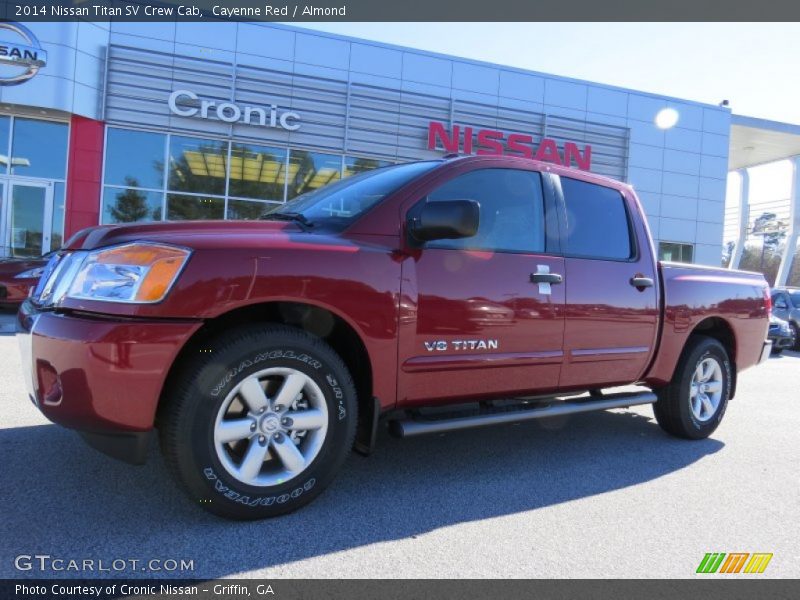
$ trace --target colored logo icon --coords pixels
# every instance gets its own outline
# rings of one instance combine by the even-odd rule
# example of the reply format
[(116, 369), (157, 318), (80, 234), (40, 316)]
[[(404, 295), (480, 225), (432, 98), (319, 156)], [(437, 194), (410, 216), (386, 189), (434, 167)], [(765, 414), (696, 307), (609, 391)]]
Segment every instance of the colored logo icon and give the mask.
[(696, 573), (709, 574), (717, 573), (724, 574), (737, 574), (741, 573), (750, 574), (758, 574), (763, 573), (774, 555), (770, 553), (706, 553), (700, 564), (697, 568)]

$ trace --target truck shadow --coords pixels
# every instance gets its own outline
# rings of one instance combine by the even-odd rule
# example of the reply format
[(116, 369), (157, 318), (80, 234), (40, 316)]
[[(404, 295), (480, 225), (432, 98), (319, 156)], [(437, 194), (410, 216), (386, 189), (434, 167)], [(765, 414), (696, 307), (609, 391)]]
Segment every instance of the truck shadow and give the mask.
[(11, 336), (16, 335), (16, 318), (17, 310), (11, 308), (0, 306), (0, 337)]
[[(172, 483), (155, 447), (146, 467), (126, 466), (86, 448), (76, 434), (51, 425), (0, 430), (0, 451), (5, 459), (1, 509), (3, 520), (1, 577), (99, 576), (77, 572), (23, 573), (14, 570), (13, 557), (24, 553), (109, 560), (120, 557), (194, 559), (195, 571), (171, 576), (213, 578), (251, 571), (372, 544), (416, 536), (443, 527), (538, 509), (644, 483), (684, 468), (725, 446), (715, 439), (688, 442), (667, 437), (650, 418), (631, 412), (605, 412), (526, 424), (459, 432), (440, 437), (397, 440), (382, 434), (375, 454), (369, 460), (353, 454), (332, 486), (312, 504), (291, 515), (261, 522), (229, 522), (207, 514), (182, 495)], [(136, 576), (140, 574), (127, 572), (117, 576)]]

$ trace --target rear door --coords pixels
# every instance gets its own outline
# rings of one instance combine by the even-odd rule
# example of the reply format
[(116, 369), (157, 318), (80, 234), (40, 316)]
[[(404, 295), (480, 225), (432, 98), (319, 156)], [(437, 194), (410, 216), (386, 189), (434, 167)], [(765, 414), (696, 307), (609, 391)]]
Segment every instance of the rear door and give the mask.
[[(554, 195), (545, 191), (545, 179), (538, 171), (515, 168), (479, 168), (455, 172), (449, 179), (422, 193), (412, 212), (423, 202), (472, 199), (480, 203), (480, 228), (474, 237), (456, 240), (438, 240), (410, 250), (402, 266), (402, 288), (399, 350), (401, 369), (398, 382), (398, 397), (401, 404), (412, 405), (433, 400), (446, 401), (514, 395), (531, 391), (555, 390), (557, 386), (562, 357), (564, 285), (534, 282), (532, 274), (563, 274), (563, 258), (558, 255), (558, 223)], [(548, 221), (553, 236), (546, 235)]]
[(641, 218), (638, 205), (633, 197), (624, 195), (619, 190), (596, 183), (565, 177), (553, 178), (561, 200), (562, 245), (565, 257), (565, 361), (561, 371), (560, 388), (567, 389), (606, 386), (633, 382), (642, 376), (654, 352), (658, 325), (658, 276), (648, 233)]

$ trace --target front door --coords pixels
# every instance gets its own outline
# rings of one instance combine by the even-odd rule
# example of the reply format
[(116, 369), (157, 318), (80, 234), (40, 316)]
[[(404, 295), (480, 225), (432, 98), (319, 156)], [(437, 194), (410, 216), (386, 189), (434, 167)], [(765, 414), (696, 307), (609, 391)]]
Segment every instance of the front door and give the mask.
[(8, 256), (21, 257), (38, 257), (50, 251), (51, 245), (53, 210), (53, 182), (16, 179), (3, 181), (4, 215), (5, 225), (3, 235), (4, 254)]
[(544, 216), (555, 212), (551, 194), (544, 194), (542, 174), (534, 170), (499, 168), (480, 168), (459, 174), (431, 190), (420, 202), (434, 202), (444, 200), (474, 200), (480, 203), (480, 225), (476, 235), (467, 239), (433, 241), (414, 251), (403, 261), (399, 356), (401, 368), (398, 381), (399, 404), (409, 406), (432, 400), (446, 402), (523, 394), (556, 389), (562, 358), (564, 285), (546, 282), (543, 274), (563, 274), (563, 259), (549, 245)]

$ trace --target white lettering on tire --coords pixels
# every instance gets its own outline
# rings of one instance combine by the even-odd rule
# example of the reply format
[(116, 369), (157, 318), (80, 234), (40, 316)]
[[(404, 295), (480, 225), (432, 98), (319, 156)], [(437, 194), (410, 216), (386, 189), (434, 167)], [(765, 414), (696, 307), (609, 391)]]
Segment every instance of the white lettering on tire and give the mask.
[(276, 496), (251, 496), (240, 494), (223, 483), (211, 467), (207, 467), (202, 471), (207, 479), (214, 482), (214, 490), (222, 495), (226, 498), (241, 504), (252, 507), (261, 506), (270, 506), (276, 502), (282, 504), (291, 499), (299, 498), (302, 494), (311, 490), (314, 486), (316, 482), (315, 478), (311, 478), (302, 485), (289, 492)]

